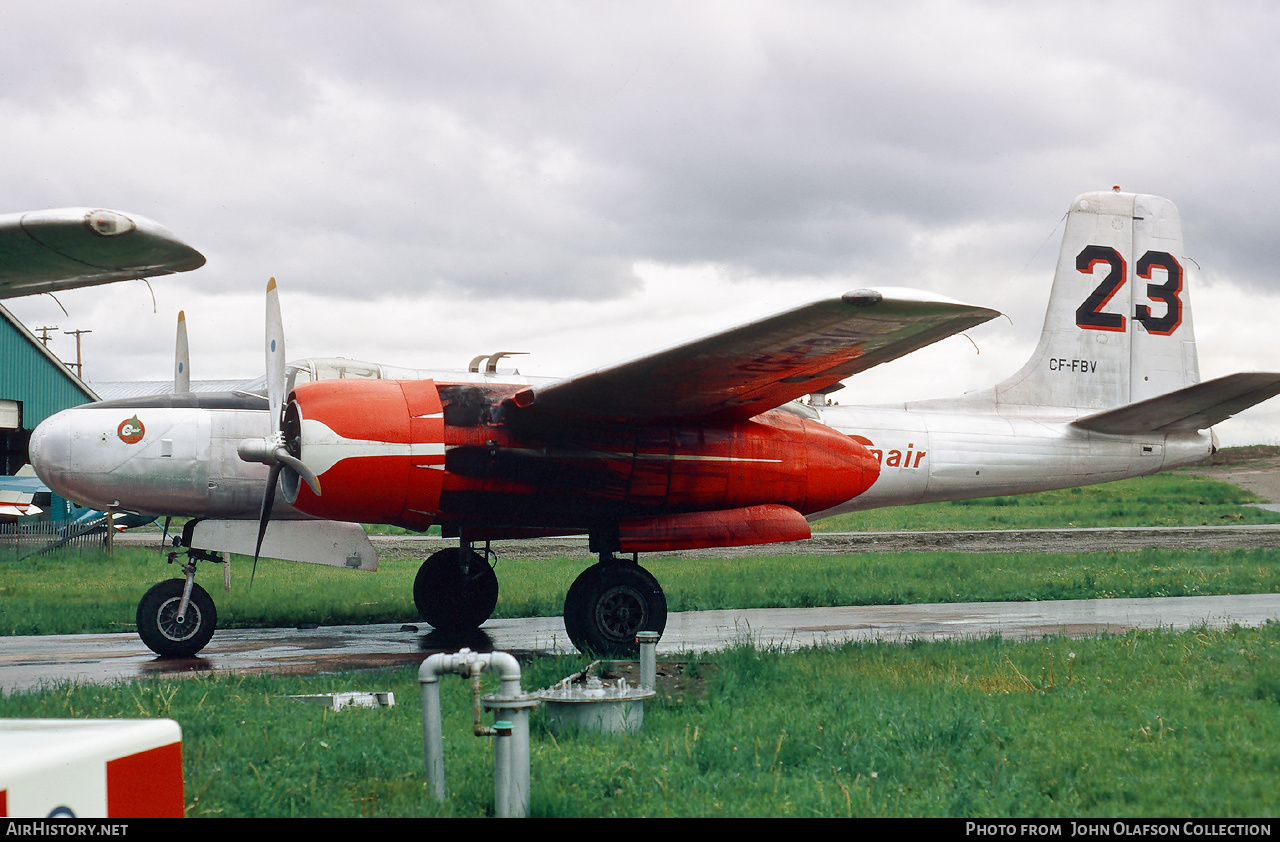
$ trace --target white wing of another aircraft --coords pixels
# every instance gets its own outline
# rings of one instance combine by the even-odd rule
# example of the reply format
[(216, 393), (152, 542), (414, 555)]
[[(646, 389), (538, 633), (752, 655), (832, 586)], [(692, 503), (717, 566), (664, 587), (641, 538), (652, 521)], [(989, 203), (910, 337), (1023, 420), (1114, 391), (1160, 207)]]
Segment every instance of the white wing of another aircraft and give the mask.
[(0, 299), (194, 270), (205, 264), (204, 256), (155, 222), (138, 215), (103, 209), (71, 208), (0, 215)]
[(15, 518), (39, 514), (43, 511), (32, 502), (35, 494), (43, 492), (48, 493), (50, 489), (38, 478), (33, 468), (26, 464), (15, 476), (0, 476), (0, 518)]

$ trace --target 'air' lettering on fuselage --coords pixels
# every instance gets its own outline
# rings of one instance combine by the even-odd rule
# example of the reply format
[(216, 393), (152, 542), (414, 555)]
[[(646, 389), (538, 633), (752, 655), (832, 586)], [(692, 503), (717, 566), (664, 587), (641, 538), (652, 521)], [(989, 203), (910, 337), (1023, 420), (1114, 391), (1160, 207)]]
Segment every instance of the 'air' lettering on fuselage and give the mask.
[(896, 467), (906, 469), (918, 469), (928, 453), (922, 450), (915, 451), (913, 442), (908, 444), (905, 450), (892, 449), (887, 451), (876, 447), (870, 439), (855, 434), (852, 438), (864, 446), (873, 457), (884, 467)]
[(1088, 374), (1095, 373), (1097, 366), (1097, 360), (1084, 360), (1074, 359), (1070, 360), (1062, 358), (1051, 358), (1049, 361), (1049, 370), (1054, 371), (1073, 372), (1077, 373)]

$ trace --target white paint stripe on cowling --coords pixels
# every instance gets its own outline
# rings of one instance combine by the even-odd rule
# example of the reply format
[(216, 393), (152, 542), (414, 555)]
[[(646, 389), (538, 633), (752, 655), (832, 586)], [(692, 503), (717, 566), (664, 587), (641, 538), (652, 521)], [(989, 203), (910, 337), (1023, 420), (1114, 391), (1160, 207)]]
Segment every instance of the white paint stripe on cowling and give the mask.
[(403, 443), (353, 439), (341, 436), (321, 421), (305, 418), (302, 422), (302, 461), (319, 477), (339, 462), (351, 458), (386, 456), (407, 456), (411, 458), (437, 458), (443, 461), (445, 448), (443, 442)]
[[(313, 419), (302, 419), (302, 461), (319, 477), (339, 462), (351, 458), (386, 456), (408, 456), (412, 458), (432, 458), (431, 463), (414, 465), (423, 468), (444, 469), (443, 460), (446, 448), (442, 442), (409, 443), (351, 439), (338, 434), (323, 422)], [(780, 459), (768, 459), (688, 454), (641, 454), (605, 452), (584, 452), (579, 454), (559, 454), (571, 458), (598, 458), (602, 456), (617, 458), (634, 458), (642, 460), (723, 462), (780, 462)], [(422, 416), (432, 418), (440, 415)]]

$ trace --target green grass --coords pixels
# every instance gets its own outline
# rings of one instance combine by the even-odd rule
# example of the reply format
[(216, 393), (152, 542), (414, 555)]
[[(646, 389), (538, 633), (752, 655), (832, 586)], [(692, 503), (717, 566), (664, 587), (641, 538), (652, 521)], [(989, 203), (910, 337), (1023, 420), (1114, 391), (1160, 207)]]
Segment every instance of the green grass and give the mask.
[[(851, 644), (786, 654), (743, 643), (688, 665), (700, 683), (647, 705), (643, 732), (627, 737), (550, 733), (542, 710), (532, 720), (533, 815), (558, 817), (667, 816), (1243, 817), (1276, 815), (1275, 781), (1280, 769), (1280, 623), (1256, 629), (1157, 631), (1019, 643), (997, 639), (911, 644)], [(493, 810), (492, 746), (470, 735), (471, 704), (465, 681), (443, 679), (448, 801), (439, 805), (425, 792), (416, 670), (306, 676), (153, 678), (112, 687), (62, 685), (0, 697), (0, 715), (15, 717), (171, 717), (183, 726), (186, 799), (191, 816), (485, 816)], [(1213, 552), (1153, 551), (1095, 554), (912, 553), (743, 558), (645, 559), (666, 588), (673, 611), (712, 608), (1273, 592), (1280, 589), (1280, 550)], [(915, 518), (854, 528), (987, 528), (1002, 526), (1133, 525), (1244, 522), (1255, 515), (1231, 487), (1179, 474), (1069, 492), (871, 513)], [(0, 634), (131, 630), (136, 600), (155, 580), (177, 573), (154, 551), (118, 550), (113, 557), (76, 553), (0, 563)], [(222, 627), (412, 620), (411, 585), (418, 559), (385, 558), (376, 574), (264, 560), (249, 591), (247, 559), (235, 559), (233, 593), (223, 594), (218, 567), (203, 566), (200, 580), (217, 600)], [(590, 559), (499, 560), (500, 616), (556, 615), (568, 584)], [(395, 708), (330, 711), (289, 701), (285, 695), (344, 690), (393, 691)], [(577, 655), (528, 660), (523, 666), (525, 689), (544, 687), (586, 665)]]
[[(1204, 595), (1280, 591), (1280, 548), (1215, 552), (1148, 549), (1134, 552), (1054, 554), (989, 554), (944, 552), (688, 559), (654, 557), (644, 562), (664, 586), (671, 611), (741, 608)], [(219, 567), (203, 565), (199, 580), (217, 603), (220, 628), (288, 627), (310, 622), (319, 625), (416, 622), (411, 592), (420, 559), (394, 558), (381, 561), (377, 574), (267, 560), (260, 563), (253, 589), (248, 588), (248, 560), (235, 559), (232, 592), (223, 593)], [(118, 549), (114, 556), (71, 554), (4, 563), (0, 570), (0, 635), (133, 631), (137, 600), (154, 582), (178, 572), (147, 551)], [(503, 559), (497, 567), (501, 587), (496, 617), (558, 616), (568, 586), (589, 558)]]
[[(915, 816), (1075, 818), (1274, 816), (1274, 783), (1280, 771), (1280, 624), (1257, 629), (1134, 632), (1125, 635), (1015, 643), (996, 639), (924, 644), (854, 644), (784, 654), (743, 644), (701, 661), (702, 694), (664, 697), (647, 704), (642, 732), (627, 736), (548, 732), (542, 709), (531, 721), (532, 815), (561, 817), (726, 816)], [(192, 816), (486, 816), (493, 810), (492, 747), (471, 734), (467, 682), (446, 675), (442, 680), (448, 801), (438, 804), (425, 792), (416, 670), (310, 676), (154, 679), (117, 687), (62, 687), (5, 698), (4, 715), (27, 717), (171, 717), (183, 726), (186, 799)], [(289, 701), (284, 695), (340, 690), (392, 691), (398, 704), (394, 708), (332, 711)], [(581, 658), (563, 656), (526, 662), (523, 687), (544, 687), (584, 665)]]
[[(1158, 551), (1092, 554), (978, 554), (949, 552), (683, 559), (648, 556), (644, 561), (664, 585), (671, 610), (936, 602), (1198, 595), (1280, 591), (1280, 550), (1217, 552)], [(1182, 525), (1280, 520), (1280, 515), (1246, 506), (1254, 497), (1234, 487), (1181, 472), (1066, 491), (859, 513), (832, 519), (836, 529), (967, 529), (1023, 526)], [(422, 559), (384, 555), (375, 574), (270, 560), (260, 561), (253, 589), (248, 588), (249, 559), (232, 558), (232, 592), (223, 593), (220, 566), (201, 564), (198, 579), (216, 600), (221, 628), (415, 621), (411, 584)], [(71, 552), (0, 563), (0, 635), (132, 631), (138, 598), (158, 580), (179, 575), (178, 567), (164, 564), (159, 550), (118, 549), (113, 556)], [(585, 558), (499, 559), (497, 567), (501, 588), (496, 617), (558, 616), (568, 584), (592, 559)]]
[(1091, 486), (1016, 496), (1007, 496), (871, 510), (830, 517), (812, 525), (815, 532), (1099, 527), (1132, 526), (1189, 526), (1280, 522), (1280, 514), (1247, 506), (1260, 498), (1233, 485), (1182, 472), (1173, 472)]

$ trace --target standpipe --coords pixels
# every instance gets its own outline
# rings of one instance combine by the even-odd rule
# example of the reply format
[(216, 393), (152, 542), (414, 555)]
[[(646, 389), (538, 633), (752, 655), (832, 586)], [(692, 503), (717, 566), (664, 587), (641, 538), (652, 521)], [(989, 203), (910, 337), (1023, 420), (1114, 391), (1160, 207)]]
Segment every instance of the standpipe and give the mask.
[[(473, 734), (494, 738), (495, 777), (495, 814), (500, 817), (525, 817), (528, 813), (530, 800), (529, 783), (530, 760), (528, 714), (538, 703), (537, 699), (524, 695), (520, 685), (520, 667), (514, 656), (504, 652), (478, 653), (464, 648), (455, 654), (437, 653), (426, 658), (419, 671), (422, 707), (426, 783), (438, 801), (445, 801), (442, 722), (440, 706), (439, 679), (441, 675), (454, 674), (471, 680), (474, 708)], [(481, 675), (485, 672), (496, 674), (500, 681), (499, 694), (480, 698)], [(482, 722), (481, 706), (494, 712), (495, 726), (486, 728)]]

